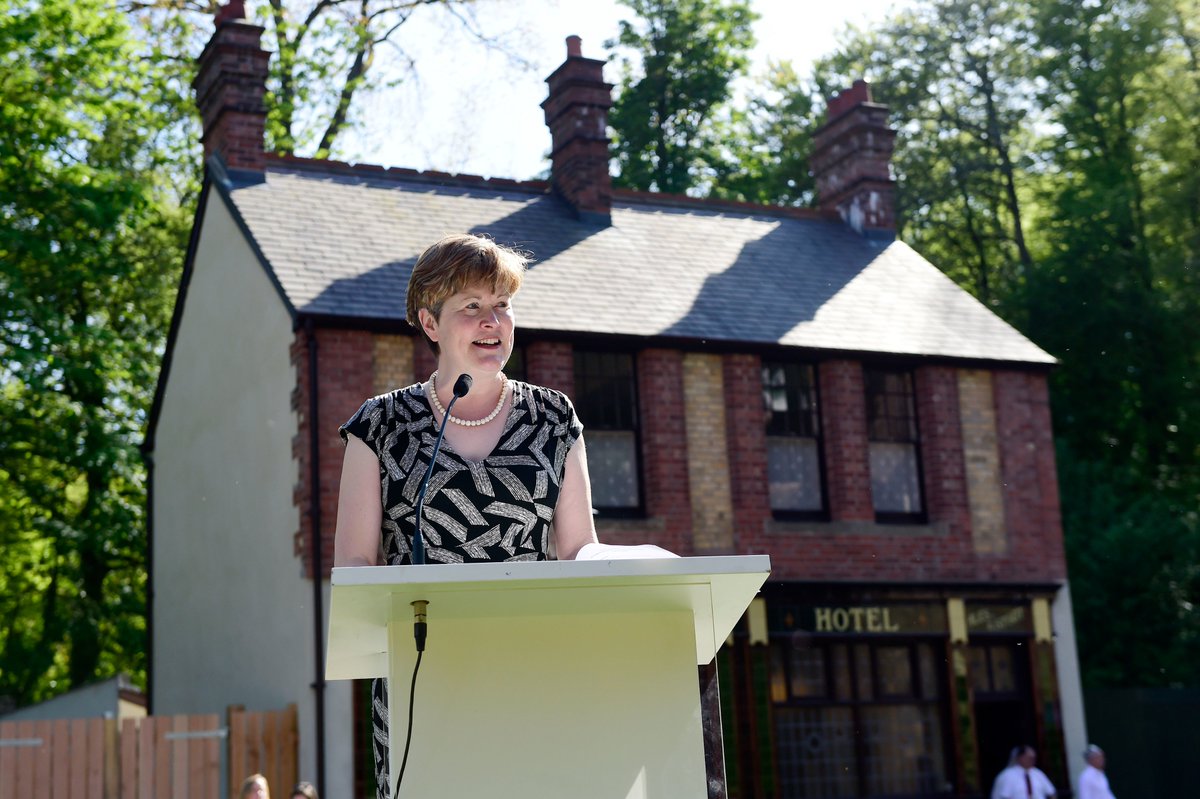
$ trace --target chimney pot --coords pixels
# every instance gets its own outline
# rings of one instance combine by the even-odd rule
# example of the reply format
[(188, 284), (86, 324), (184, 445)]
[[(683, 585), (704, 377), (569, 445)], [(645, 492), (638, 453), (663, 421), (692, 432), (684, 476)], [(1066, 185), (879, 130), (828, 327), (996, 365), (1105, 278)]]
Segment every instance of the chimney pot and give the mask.
[(581, 44), (581, 38), (577, 35), (569, 35), (566, 39), (568, 57), (582, 57)]
[(215, 24), (218, 26), (230, 20), (246, 19), (244, 0), (230, 0), (224, 5), (219, 8), (215, 17)]
[(869, 83), (862, 79), (854, 80), (851, 87), (840, 92), (830, 99), (827, 110), (827, 119), (832, 120), (859, 104), (872, 102), (872, 96)]

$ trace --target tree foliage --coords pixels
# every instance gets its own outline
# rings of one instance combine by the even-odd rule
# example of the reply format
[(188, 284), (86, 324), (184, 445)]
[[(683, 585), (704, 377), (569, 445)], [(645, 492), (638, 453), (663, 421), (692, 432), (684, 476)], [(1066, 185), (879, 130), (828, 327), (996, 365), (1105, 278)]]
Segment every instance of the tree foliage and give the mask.
[(157, 373), (172, 292), (182, 260), (187, 218), (177, 200), (185, 194), (173, 180), (168, 191), (158, 134), (179, 126), (180, 97), (154, 54), (137, 41), (123, 16), (103, 0), (1, 1), (0, 48), (4, 64), (0, 95), (0, 287), (0, 509), (0, 697), (23, 704), (122, 670), (141, 678), (145, 665), (144, 616), (145, 485), (137, 448)]
[(815, 204), (815, 182), (809, 170), (813, 133), (823, 123), (824, 107), (817, 101), (807, 82), (797, 72), (790, 61), (770, 62), (765, 73), (753, 85), (744, 107), (732, 109), (722, 130), (710, 196), (768, 204), (806, 206)]
[[(199, 128), (191, 86), (197, 56), (211, 36), (217, 0), (45, 0), (0, 0), (0, 130), (0, 325), (0, 573), (0, 706), (33, 702), (122, 670), (142, 682), (146, 666), (145, 627), (146, 470), (137, 452), (155, 385), (200, 181)], [(436, 6), (487, 46), (505, 48), (482, 30), (468, 1), (436, 0), (287, 3), (271, 0), (248, 6), (267, 31), (263, 45), (273, 50), (266, 147), (287, 154), (302, 148), (324, 157), (356, 122), (353, 101), (365, 90), (399, 79), (372, 70), (377, 48), (392, 46), (411, 67), (394, 35), (421, 6)]]
[(605, 44), (611, 49), (619, 45), (626, 52), (620, 60), (619, 90), (608, 120), (615, 134), (612, 151), (619, 170), (614, 184), (639, 189), (682, 194), (710, 179), (721, 158), (716, 151), (720, 143), (718, 119), (731, 95), (731, 81), (746, 70), (749, 50), (754, 43), (751, 25), (755, 18), (747, 0), (621, 0), (637, 17), (621, 21), (618, 39)]
[(1085, 681), (1091, 684), (1198, 684), (1200, 545), (1200, 405), (1200, 295), (1197, 284), (1200, 137), (1192, 124), (1200, 105), (1196, 0), (1032, 0), (981, 4), (964, 0), (925, 0), (874, 31), (853, 37), (817, 70), (822, 94), (864, 73), (873, 78), (877, 99), (890, 105), (901, 130), (896, 157), (902, 235), (1062, 362), (1051, 378), (1066, 540)]
[(876, 99), (889, 105), (899, 128), (894, 162), (898, 183), (899, 234), (987, 304), (1000, 308), (1034, 263), (1026, 233), (1029, 195), (1021, 184), (1032, 162), (1033, 127), (1039, 120), (1029, 76), (1039, 46), (1031, 35), (1028, 3), (951, 1), (915, 4), (878, 29), (851, 38), (842, 49), (818, 63), (815, 78), (817, 91), (826, 98), (865, 74), (873, 84)]
[[(246, 3), (247, 16), (265, 29), (262, 46), (271, 53), (267, 99), (267, 151), (327, 158), (338, 151), (339, 137), (362, 121), (361, 98), (375, 91), (394, 87), (416, 74), (417, 62), (406, 49), (401, 33), (414, 15), (440, 12), (453, 24), (458, 25), (481, 45), (503, 52), (517, 65), (528, 66), (504, 36), (491, 35), (479, 21), (474, 0), (266, 0)], [(123, 0), (126, 9), (154, 29), (162, 26), (183, 32), (176, 44), (181, 75), (187, 73), (213, 32), (213, 16), (221, 4), (216, 0)]]

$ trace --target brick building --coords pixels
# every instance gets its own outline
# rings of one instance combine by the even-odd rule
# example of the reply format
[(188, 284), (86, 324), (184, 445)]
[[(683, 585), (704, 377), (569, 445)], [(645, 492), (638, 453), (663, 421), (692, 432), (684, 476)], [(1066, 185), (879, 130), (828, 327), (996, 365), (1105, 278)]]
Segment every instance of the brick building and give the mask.
[(235, 702), (252, 707), (300, 702), (302, 773), (331, 796), (361, 795), (368, 751), (346, 733), (363, 728), (362, 689), (323, 681), (324, 625), (342, 447), (336, 428), (370, 395), (423, 379), (434, 369), (432, 356), (403, 320), (406, 279), (421, 249), (448, 232), (475, 231), (529, 251), (535, 259), (517, 301), (518, 345), (508, 374), (568, 392), (585, 424), (600, 540), (611, 543), (656, 543), (683, 555), (769, 553), (771, 581), (717, 659), (725, 775), (730, 797), (978, 796), (985, 793), (1014, 743), (1032, 742), (1060, 792), (1069, 791), (1065, 750), (1081, 750), (1085, 738), (1057, 494), (1046, 377), (1054, 361), (895, 237), (888, 115), (861, 81), (832, 100), (811, 161), (822, 201), (813, 211), (614, 190), (608, 175), (606, 120), (612, 89), (572, 36), (543, 106), (552, 141), (550, 181), (513, 181), (272, 156), (262, 151), (267, 56), (234, 2), (221, 15), (197, 77), (208, 169), (146, 444), (152, 459), (152, 713), (209, 712)]

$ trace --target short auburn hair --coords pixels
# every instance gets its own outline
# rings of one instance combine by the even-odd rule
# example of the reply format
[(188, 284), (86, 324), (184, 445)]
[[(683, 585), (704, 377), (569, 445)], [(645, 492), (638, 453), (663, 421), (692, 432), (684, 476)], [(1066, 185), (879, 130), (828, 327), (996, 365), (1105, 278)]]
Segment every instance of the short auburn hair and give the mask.
[(439, 319), (444, 302), (453, 295), (475, 285), (488, 285), (496, 293), (515, 295), (521, 286), (528, 258), (525, 254), (498, 244), (489, 238), (471, 234), (457, 234), (445, 237), (429, 247), (419, 256), (411, 274), (406, 293), (406, 318), (423, 336), (435, 355), (439, 354), (439, 347), (426, 334), (420, 322), (418, 310), (425, 309)]

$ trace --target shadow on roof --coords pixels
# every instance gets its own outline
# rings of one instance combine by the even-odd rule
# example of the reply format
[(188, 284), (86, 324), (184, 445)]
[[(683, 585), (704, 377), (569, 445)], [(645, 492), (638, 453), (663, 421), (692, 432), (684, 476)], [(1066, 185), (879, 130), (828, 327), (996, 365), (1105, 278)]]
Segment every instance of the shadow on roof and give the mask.
[[(471, 226), (466, 232), (489, 236), (500, 244), (531, 254), (534, 260), (528, 265), (531, 270), (607, 228), (578, 220), (569, 205), (555, 195), (544, 195), (522, 205), (511, 213), (487, 224)], [(380, 264), (352, 277), (337, 279), (327, 286), (301, 310), (308, 313), (397, 321), (404, 319), (405, 290), (417, 259), (415, 254), (404, 259)], [(468, 193), (438, 187), (440, 192), (449, 194)], [(432, 236), (421, 247), (434, 243), (439, 236)]]
[(688, 313), (661, 333), (665, 335), (692, 338), (715, 338), (741, 341), (778, 342), (800, 323), (812, 321), (820, 309), (865, 269), (882, 251), (845, 227), (824, 222), (787, 220), (762, 237), (746, 243), (728, 268), (707, 278), (696, 296)]
[(478, 235), (488, 235), (498, 243), (532, 255), (533, 259), (527, 268), (533, 269), (606, 229), (606, 226), (579, 220), (569, 205), (556, 194), (548, 194), (534, 202), (524, 205), (512, 213), (489, 224), (472, 226), (469, 232)]

